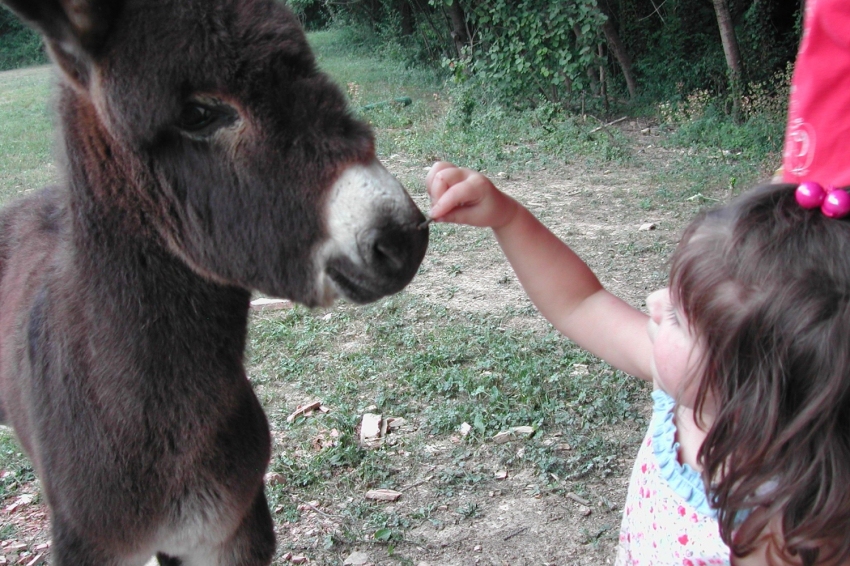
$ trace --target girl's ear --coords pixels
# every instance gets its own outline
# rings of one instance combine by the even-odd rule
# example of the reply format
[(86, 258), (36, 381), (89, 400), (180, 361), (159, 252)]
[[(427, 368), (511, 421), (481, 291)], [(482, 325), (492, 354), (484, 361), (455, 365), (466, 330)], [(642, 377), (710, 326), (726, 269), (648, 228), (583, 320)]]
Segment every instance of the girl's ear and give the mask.
[(73, 86), (79, 89), (87, 90), (92, 67), (99, 52), (109, 34), (123, 2), (122, 0), (0, 0), (16, 13), (29, 25), (38, 31), (44, 39), (51, 57), (57, 64)]

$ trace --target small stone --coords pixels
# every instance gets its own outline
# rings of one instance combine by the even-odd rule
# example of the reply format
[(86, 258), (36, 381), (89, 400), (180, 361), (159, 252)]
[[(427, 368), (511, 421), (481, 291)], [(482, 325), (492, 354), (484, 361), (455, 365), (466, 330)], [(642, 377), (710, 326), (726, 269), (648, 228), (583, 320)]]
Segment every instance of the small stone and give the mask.
[(650, 223), (646, 223), (642, 224), (639, 228), (639, 231), (648, 231), (655, 230), (657, 226), (653, 223), (649, 222)]
[(502, 431), (495, 435), (492, 439), (495, 443), (500, 444), (505, 443), (512, 439), (513, 434), (509, 431)]
[(291, 301), (283, 299), (263, 298), (259, 298), (251, 301), (250, 305), (253, 310), (275, 310), (291, 308), (294, 306)]
[(391, 489), (374, 489), (366, 492), (365, 497), (367, 499), (379, 501), (396, 501), (401, 497), (402, 493)]
[(354, 551), (344, 560), (343, 565), (346, 566), (364, 566), (370, 562), (370, 557), (366, 552)]
[(381, 442), (382, 418), (381, 414), (376, 414), (367, 412), (363, 414), (361, 422), (360, 439), (362, 445), (371, 448), (379, 446)]

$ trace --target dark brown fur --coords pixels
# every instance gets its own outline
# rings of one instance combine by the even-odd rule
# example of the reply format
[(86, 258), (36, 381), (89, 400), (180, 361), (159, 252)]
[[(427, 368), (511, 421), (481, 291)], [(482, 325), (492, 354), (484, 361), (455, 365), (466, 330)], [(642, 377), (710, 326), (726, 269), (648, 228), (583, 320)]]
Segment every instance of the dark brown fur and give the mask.
[[(13, 425), (42, 482), (51, 510), (54, 565), (140, 565), (156, 552), (164, 564), (264, 565), (270, 563), (275, 539), (261, 484), (270, 453), (268, 423), (245, 375), (243, 360), (250, 293), (253, 289), (313, 305), (327, 302), (316, 288), (316, 254), (329, 232), (324, 215), (333, 183), (346, 167), (375, 159), (370, 130), (349, 115), (343, 95), (316, 69), (309, 47), (293, 16), (273, 0), (3, 0), (43, 34), (62, 75), (57, 102), (66, 176), (62, 184), (17, 201), (0, 213), (0, 416)], [(398, 291), (411, 279), (425, 251), (427, 232), (415, 228), (424, 218), (411, 202), (405, 209), (376, 212), (371, 241), (357, 245), (375, 255), (355, 269), (348, 258), (329, 258), (334, 277), (359, 302)], [(186, 130), (199, 100), (223, 111), (211, 133)]]

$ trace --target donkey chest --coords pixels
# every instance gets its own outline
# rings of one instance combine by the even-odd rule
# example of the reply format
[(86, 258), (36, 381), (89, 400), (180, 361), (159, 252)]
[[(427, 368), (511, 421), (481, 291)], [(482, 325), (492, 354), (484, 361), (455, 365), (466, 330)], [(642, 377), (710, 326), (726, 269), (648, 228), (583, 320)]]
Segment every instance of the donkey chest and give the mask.
[(139, 305), (133, 313), (126, 306), (104, 305), (104, 309), (123, 309), (123, 322), (116, 325), (114, 312), (98, 321), (98, 308), (51, 293), (48, 287), (36, 295), (29, 310), (29, 319), (19, 330), (20, 366), (29, 376), (26, 393), (38, 413), (30, 419), (45, 431), (52, 431), (42, 447), (45, 465), (55, 468), (85, 468), (89, 475), (104, 475), (104, 482), (124, 481), (132, 493), (134, 485), (149, 482), (187, 492), (198, 491), (191, 487), (201, 469), (209, 481), (223, 481), (235, 472), (225, 466), (209, 466), (210, 461), (235, 459), (246, 462), (250, 467), (263, 468), (268, 458), (268, 424), (241, 365), (242, 330), (224, 332), (218, 323), (205, 328), (204, 336), (190, 336), (180, 331), (187, 318), (168, 310), (152, 312)]

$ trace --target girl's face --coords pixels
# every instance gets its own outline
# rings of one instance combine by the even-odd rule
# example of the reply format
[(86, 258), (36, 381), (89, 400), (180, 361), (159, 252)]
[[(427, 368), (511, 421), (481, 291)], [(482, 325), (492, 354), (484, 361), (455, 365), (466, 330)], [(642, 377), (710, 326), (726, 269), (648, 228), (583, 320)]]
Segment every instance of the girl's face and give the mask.
[(693, 409), (699, 382), (695, 378), (703, 350), (701, 344), (692, 335), (687, 321), (683, 313), (672, 303), (669, 288), (663, 288), (648, 296), (647, 303), (649, 311), (648, 334), (653, 346), (651, 365), (652, 374), (655, 386), (664, 391), (682, 405)]

